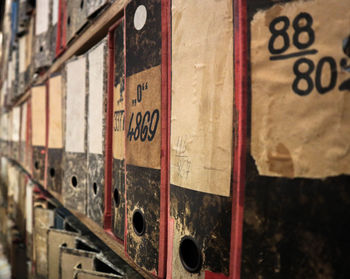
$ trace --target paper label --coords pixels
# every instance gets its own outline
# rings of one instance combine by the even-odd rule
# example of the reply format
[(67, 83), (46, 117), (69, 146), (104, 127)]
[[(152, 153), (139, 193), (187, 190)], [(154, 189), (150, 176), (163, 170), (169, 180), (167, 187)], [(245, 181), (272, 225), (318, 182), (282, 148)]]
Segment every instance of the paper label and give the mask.
[(343, 40), (349, 37), (350, 15), (350, 2), (334, 0), (315, 0), (313, 1), (298, 1), (285, 4), (278, 4), (267, 10), (258, 12), (254, 17), (251, 23), (251, 71), (252, 93), (252, 127), (251, 150), (260, 174), (272, 176), (320, 178), (342, 174), (350, 174), (350, 73), (346, 70), (350, 64), (350, 59), (343, 52)]
[(50, 1), (48, 0), (37, 0), (36, 5), (36, 22), (35, 20), (36, 26), (35, 31), (35, 35), (38, 35), (47, 31), (49, 26), (49, 5)]
[(24, 73), (26, 69), (26, 42), (28, 34), (19, 38), (19, 73)]
[(86, 87), (86, 58), (81, 56), (80, 58), (71, 62), (67, 63), (67, 82), (66, 115), (66, 152), (76, 152), (85, 153), (85, 109)]
[(129, 164), (142, 167), (147, 167), (155, 169), (160, 169), (161, 129), (161, 69), (160, 65), (133, 75), (127, 78), (126, 85), (126, 91), (127, 95), (126, 102), (126, 120), (125, 124), (126, 134), (126, 163)]
[(54, 25), (58, 22), (58, 18), (59, 4), (59, 0), (53, 0), (52, 9), (52, 25)]
[(15, 142), (19, 142), (20, 130), (20, 107), (15, 107), (13, 108), (12, 123), (12, 141)]
[(233, 102), (234, 98), (233, 81), (233, 25), (232, 0), (207, 1), (202, 1), (198, 6), (198, 1), (190, 0), (173, 0), (172, 5), (172, 105), (171, 128), (171, 158), (170, 183), (178, 186), (198, 191), (225, 196), (230, 196), (232, 166)]
[(22, 105), (21, 126), (21, 137), (20, 141), (23, 142), (27, 141), (26, 140), (27, 123), (27, 103), (25, 103)]
[(104, 42), (95, 49), (89, 53), (88, 57), (89, 61), (89, 91), (88, 126), (88, 152), (96, 154), (102, 154), (103, 150), (103, 117), (104, 109), (103, 105), (104, 97), (104, 76), (105, 72), (104, 65), (104, 59), (105, 55), (104, 50), (105, 46)]
[(46, 138), (46, 85), (41, 86), (36, 86), (32, 88), (31, 93), (31, 101), (32, 121), (32, 146), (45, 146)]
[(50, 78), (49, 83), (49, 114), (50, 112), (49, 121), (49, 135), (48, 148), (63, 148), (62, 113), (62, 77), (59, 75), (54, 77)]
[(123, 160), (125, 156), (125, 133), (124, 135), (125, 127), (125, 97), (124, 90), (121, 89), (121, 85), (120, 83), (114, 88), (113, 119), (113, 157), (116, 159)]

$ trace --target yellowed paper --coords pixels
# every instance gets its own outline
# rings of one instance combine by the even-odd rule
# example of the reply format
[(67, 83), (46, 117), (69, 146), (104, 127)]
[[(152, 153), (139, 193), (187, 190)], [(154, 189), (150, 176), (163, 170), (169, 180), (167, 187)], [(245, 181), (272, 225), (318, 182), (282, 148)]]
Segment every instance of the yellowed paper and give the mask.
[(59, 74), (57, 76), (50, 78), (49, 85), (50, 83), (49, 92), (49, 131), (49, 135), (48, 148), (63, 148), (62, 115), (62, 78)]
[(27, 138), (27, 103), (25, 103), (22, 105), (21, 120), (21, 137), (20, 141), (23, 142), (25, 142)]
[[(160, 169), (161, 130), (161, 111), (160, 107), (161, 99), (161, 67), (157, 66), (152, 68), (128, 77), (126, 83), (126, 90), (127, 94), (126, 105), (125, 139), (126, 143), (126, 163), (129, 164), (142, 167), (147, 167), (155, 169)], [(142, 91), (140, 95), (140, 90)]]
[(45, 146), (46, 138), (45, 132), (46, 130), (46, 89), (45, 84), (41, 86), (36, 86), (32, 88), (31, 93), (31, 97), (32, 119), (32, 146)]
[(233, 104), (234, 95), (233, 84), (233, 27), (232, 0), (207, 0), (199, 2), (192, 0), (173, 0), (172, 5), (172, 105), (171, 128), (171, 164), (170, 183), (186, 188), (208, 193), (225, 196), (230, 196), (232, 164)]
[(123, 160), (125, 156), (125, 134), (124, 136), (125, 128), (125, 97), (124, 90), (121, 90), (120, 82), (114, 89), (113, 118), (113, 157), (116, 159)]
[[(343, 52), (343, 40), (349, 36), (350, 16), (350, 2), (334, 0), (315, 0), (313, 1), (298, 1), (282, 5), (278, 4), (266, 11), (260, 11), (255, 15), (251, 24), (252, 129), (251, 150), (260, 174), (272, 176), (320, 178), (350, 173), (350, 102), (349, 87), (343, 82), (350, 78), (350, 73), (341, 68), (341, 64), (350, 64), (350, 60)], [(282, 53), (270, 53), (268, 44), (272, 50)], [(271, 38), (273, 32), (277, 38)], [(289, 47), (283, 48), (289, 42)]]

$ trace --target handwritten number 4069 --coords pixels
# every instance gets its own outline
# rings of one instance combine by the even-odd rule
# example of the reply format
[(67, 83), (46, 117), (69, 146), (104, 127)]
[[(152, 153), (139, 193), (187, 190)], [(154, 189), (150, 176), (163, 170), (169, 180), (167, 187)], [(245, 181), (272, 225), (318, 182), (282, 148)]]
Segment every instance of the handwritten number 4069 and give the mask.
[[(336, 62), (333, 57), (327, 56), (320, 59), (316, 67), (315, 83), (310, 76), (315, 69), (315, 65), (313, 61), (304, 57), (299, 59), (294, 63), (293, 70), (295, 78), (292, 84), (292, 88), (295, 93), (301, 96), (305, 96), (311, 93), (315, 85), (317, 90), (320, 94), (324, 94), (334, 89), (336, 85), (338, 72), (337, 71)], [(269, 52), (273, 55), (280, 55), (289, 49), (290, 45), (290, 39), (287, 31), (290, 26), (290, 22), (287, 16), (281, 16), (276, 18), (270, 22), (269, 29), (272, 35), (270, 38), (268, 46)], [(300, 13), (294, 18), (292, 25), (295, 32), (294, 32), (292, 40), (295, 47), (300, 50), (303, 50), (311, 46), (315, 40), (315, 31), (312, 29), (313, 19), (309, 13)], [(330, 71), (330, 78), (328, 84), (324, 85), (322, 82), (322, 73), (327, 63)], [(275, 44), (278, 38), (282, 39), (282, 45), (277, 48)], [(303, 36), (305, 41), (301, 41), (301, 34), (304, 33), (308, 36)], [(300, 87), (302, 79), (307, 86)], [(313, 50), (314, 55), (317, 51)]]

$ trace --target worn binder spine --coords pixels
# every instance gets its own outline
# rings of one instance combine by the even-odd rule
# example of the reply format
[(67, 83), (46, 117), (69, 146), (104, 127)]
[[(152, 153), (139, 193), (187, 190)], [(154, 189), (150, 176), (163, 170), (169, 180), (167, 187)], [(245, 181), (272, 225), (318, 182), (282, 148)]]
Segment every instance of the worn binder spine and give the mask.
[(125, 58), (124, 45), (124, 18), (122, 18), (109, 29), (108, 42), (108, 89), (107, 110), (106, 133), (106, 159), (105, 163), (106, 167), (105, 178), (106, 176), (105, 203), (105, 213), (104, 228), (117, 237), (120, 241), (124, 241), (125, 215), (125, 145), (124, 141), (125, 113), (125, 85), (124, 62)]
[(102, 227), (103, 225), (105, 182), (105, 145), (106, 119), (107, 84), (107, 40), (105, 38), (87, 53), (88, 63), (88, 107), (87, 128), (88, 132), (87, 149), (88, 154), (87, 159), (87, 215), (98, 224)]
[(64, 150), (63, 143), (63, 126), (63, 104), (64, 102), (62, 74), (54, 74), (49, 80), (48, 109), (48, 148), (47, 171), (46, 169), (47, 175), (46, 185), (48, 189), (56, 192), (57, 193), (61, 193), (61, 189), (63, 181), (63, 170), (62, 166), (63, 162), (63, 154)]
[(87, 115), (87, 85), (86, 74), (87, 66), (86, 55), (73, 59), (66, 63), (65, 78), (65, 127), (65, 140), (64, 145), (65, 149), (64, 158), (64, 176), (62, 188), (62, 192), (64, 204), (69, 208), (77, 210), (86, 215), (87, 195), (87, 154), (86, 150), (87, 134), (87, 123), (86, 119)]

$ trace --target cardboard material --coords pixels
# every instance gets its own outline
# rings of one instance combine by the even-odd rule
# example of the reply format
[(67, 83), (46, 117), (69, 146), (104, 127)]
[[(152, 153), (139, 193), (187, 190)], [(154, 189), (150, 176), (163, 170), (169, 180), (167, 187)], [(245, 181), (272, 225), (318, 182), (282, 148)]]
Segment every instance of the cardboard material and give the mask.
[(60, 279), (59, 272), (59, 264), (60, 264), (58, 260), (60, 255), (60, 251), (61, 247), (74, 248), (76, 243), (76, 239), (78, 235), (74, 233), (61, 230), (51, 229), (48, 232), (48, 257), (49, 261), (48, 268), (48, 279)]
[(202, 1), (200, 6), (196, 1), (176, 0), (172, 2), (172, 105), (171, 128), (171, 163), (170, 180), (171, 184), (190, 189), (223, 196), (229, 196), (232, 164), (233, 104), (234, 97), (233, 82), (233, 25), (232, 0), (212, 1), (208, 0)]
[(63, 247), (61, 247), (60, 250), (59, 262), (60, 266), (59, 267), (60, 279), (74, 278), (75, 267), (79, 266), (84, 269), (93, 270), (94, 268), (94, 260), (96, 256), (96, 253), (80, 250)]
[(161, 97), (161, 67), (157, 66), (133, 75), (127, 78), (126, 85), (127, 98), (126, 103), (126, 118), (125, 123), (126, 135), (125, 139), (126, 143), (126, 163), (137, 166), (156, 169), (160, 169), (160, 151), (161, 129), (161, 111), (160, 107)]
[[(251, 70), (252, 92), (252, 128), (251, 151), (260, 174), (269, 176), (321, 178), (343, 174), (350, 174), (350, 111), (349, 92), (350, 74), (340, 66), (350, 63), (343, 51), (343, 40), (349, 36), (347, 28), (350, 24), (350, 4), (346, 1), (336, 1), (314, 0), (312, 1), (299, 1), (283, 4), (276, 4), (267, 10), (256, 13), (251, 23)], [(325, 14), (336, 15), (336, 21), (329, 21)], [(275, 38), (272, 31), (277, 29), (283, 34)], [(284, 41), (289, 39), (289, 44)]]
[(41, 278), (46, 279), (48, 276), (47, 239), (47, 234), (49, 229), (54, 223), (54, 212), (50, 210), (38, 207), (34, 209), (34, 244), (35, 254), (36, 272), (37, 278)]

